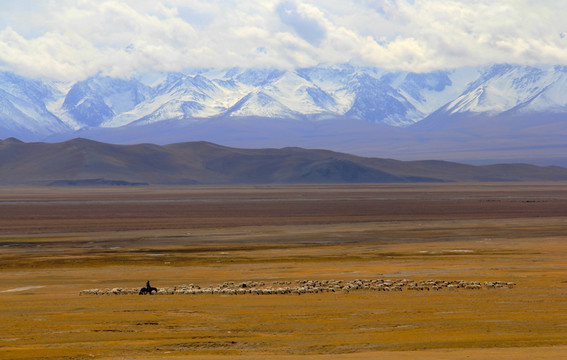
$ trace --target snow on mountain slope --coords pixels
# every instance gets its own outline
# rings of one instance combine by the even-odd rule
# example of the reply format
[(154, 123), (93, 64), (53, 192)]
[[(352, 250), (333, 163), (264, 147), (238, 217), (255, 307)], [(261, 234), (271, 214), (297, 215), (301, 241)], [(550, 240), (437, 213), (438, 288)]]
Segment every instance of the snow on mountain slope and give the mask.
[(103, 124), (108, 127), (120, 126), (135, 122), (137, 125), (146, 124), (169, 119), (200, 118), (205, 118), (217, 115), (222, 113), (232, 106), (253, 89), (249, 86), (238, 84), (234, 80), (210, 79), (200, 74), (192, 76), (177, 73), (169, 74), (167, 80), (156, 88), (156, 95), (147, 101), (138, 105), (132, 110), (116, 116), (114, 120)]
[(297, 71), (298, 75), (313, 83), (316, 87), (320, 89), (330, 96), (333, 100), (333, 104), (336, 114), (343, 115), (352, 107), (356, 95), (348, 89), (348, 84), (357, 73), (357, 68), (350, 65), (335, 65), (333, 66), (319, 66), (311, 68), (300, 69)]
[(339, 65), (325, 65), (293, 70), (283, 70), (268, 68), (193, 69), (183, 73), (147, 74), (128, 80), (98, 76), (73, 84), (60, 84), (30, 80), (8, 73), (0, 73), (0, 131), (8, 136), (27, 132), (40, 136), (85, 128), (113, 128), (131, 125), (144, 125), (174, 119), (189, 122), (199, 119), (226, 117), (251, 117), (305, 119), (352, 118), (399, 127), (406, 127), (434, 115), (440, 121), (461, 114), (482, 114), (490, 116), (506, 113), (514, 114), (547, 113), (562, 114), (567, 112), (567, 68), (558, 66), (534, 66), (496, 65), (474, 68), (465, 68), (427, 73), (391, 72), (384, 70), (343, 64)]
[(251, 92), (243, 98), (227, 111), (227, 115), (240, 117), (253, 116), (259, 116), (277, 118), (296, 118), (298, 114), (293, 111), (277, 100), (263, 91), (259, 91), (255, 92)]
[(298, 74), (311, 81), (335, 100), (334, 114), (347, 115), (373, 122), (380, 122), (395, 126), (408, 126), (420, 120), (440, 107), (457, 97), (470, 82), (478, 78), (478, 71), (470, 68), (421, 74), (402, 72), (389, 72), (378, 69), (356, 67), (346, 64), (345, 65), (323, 66), (298, 70)]
[[(391, 78), (390, 85), (401, 93), (416, 109), (420, 114), (429, 114), (435, 111), (444, 105), (458, 97), (468, 85), (479, 77), (479, 73), (477, 69), (471, 68), (462, 68), (460, 69), (445, 71), (436, 71), (431, 73), (421, 74), (403, 72), (386, 76)], [(419, 122), (424, 117), (416, 119)]]
[(528, 99), (528, 100), (512, 109), (511, 111), (522, 113), (536, 113), (540, 112), (559, 113), (563, 113), (567, 112), (567, 98), (566, 94), (567, 84), (567, 67), (557, 66), (547, 70), (540, 82), (542, 87), (541, 91), (534, 90), (535, 95)]
[[(278, 117), (293, 115), (294, 113), (306, 115), (310, 115), (336, 111), (335, 106), (336, 103), (332, 97), (316, 86), (294, 72), (286, 72), (277, 78), (263, 86), (262, 91), (256, 93), (251, 99), (257, 99), (262, 100), (253, 107), (250, 101), (247, 101), (247, 112), (242, 113), (242, 109), (238, 112), (231, 113), (232, 116), (242, 116), (261, 115), (266, 116), (267, 112), (261, 107), (270, 106), (270, 115)], [(278, 105), (279, 111), (273, 106), (277, 103), (282, 105)], [(268, 99), (273, 99), (273, 101), (267, 102)]]
[(567, 104), (567, 97), (561, 93), (567, 81), (567, 74), (559, 67), (544, 66), (538, 67), (503, 65), (495, 65), (482, 70), (480, 78), (471, 83), (467, 89), (457, 98), (445, 106), (443, 110), (449, 114), (466, 113), (483, 113), (494, 115), (509, 111), (534, 112), (560, 110)]
[(285, 70), (272, 69), (268, 68), (260, 69), (245, 69), (243, 70), (236, 68), (229, 70), (225, 75), (225, 77), (234, 79), (238, 82), (249, 86), (256, 87), (261, 87), (270, 84), (278, 79), (285, 74)]
[(135, 79), (127, 80), (104, 77), (94, 77), (74, 84), (67, 94), (59, 112), (59, 116), (75, 122), (80, 125), (92, 127), (103, 126), (108, 122), (112, 121), (116, 115), (129, 111), (137, 105), (152, 97), (152, 89), (144, 85)]
[(46, 104), (55, 100), (59, 94), (56, 87), (48, 83), (26, 79), (10, 73), (2, 72), (0, 75), (0, 137), (5, 133), (10, 136), (17, 135), (32, 138), (48, 135), (52, 133), (68, 131), (68, 126), (55, 116), (46, 108)]
[(374, 122), (378, 122), (396, 126), (405, 126), (415, 122), (415, 119), (423, 117), (411, 103), (397, 90), (391, 87), (387, 82), (382, 79), (377, 79), (367, 74), (361, 74), (355, 76), (347, 85), (350, 91), (355, 94), (354, 101), (350, 110), (345, 113), (345, 115)]
[(128, 112), (117, 116), (111, 124), (115, 126), (123, 125), (139, 119), (136, 124), (149, 123), (168, 119), (203, 118), (220, 115), (242, 116), (289, 117), (294, 118), (300, 115), (306, 115), (337, 112), (334, 98), (296, 73), (271, 69), (243, 69), (234, 68), (224, 72), (214, 71), (192, 75), (181, 75), (174, 81), (169, 81), (164, 85), (158, 87), (156, 97)]

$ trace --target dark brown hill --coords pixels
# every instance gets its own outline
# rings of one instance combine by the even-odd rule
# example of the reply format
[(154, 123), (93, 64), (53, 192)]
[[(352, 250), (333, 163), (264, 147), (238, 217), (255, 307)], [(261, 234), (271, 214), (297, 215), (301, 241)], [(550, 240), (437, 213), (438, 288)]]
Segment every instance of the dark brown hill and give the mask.
[(388, 159), (368, 158), (324, 150), (311, 150), (299, 148), (265, 149), (243, 149), (226, 147), (206, 142), (196, 142), (180, 143), (161, 146), (150, 144), (126, 145), (116, 145), (97, 142), (81, 138), (59, 143), (24, 143), (16, 139), (11, 138), (0, 142), (0, 185), (90, 185), (193, 184), (355, 183), (437, 182), (458, 181), (462, 182), (495, 181), (550, 181), (567, 180), (567, 169), (559, 167), (541, 167), (523, 164), (510, 164), (483, 166), (474, 166), (443, 161), (417, 161), (407, 162)]

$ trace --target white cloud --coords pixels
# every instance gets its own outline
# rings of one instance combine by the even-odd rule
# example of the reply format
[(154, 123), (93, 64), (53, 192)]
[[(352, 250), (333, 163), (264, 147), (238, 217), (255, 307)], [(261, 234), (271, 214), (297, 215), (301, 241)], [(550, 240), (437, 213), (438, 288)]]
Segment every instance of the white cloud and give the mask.
[(324, 40), (327, 34), (325, 26), (315, 17), (313, 13), (321, 17), (316, 8), (304, 6), (298, 7), (294, 1), (285, 0), (277, 4), (276, 11), (281, 21), (292, 28), (301, 38), (314, 45), (319, 45), (322, 40)]
[(351, 62), (391, 69), (422, 71), (492, 63), (512, 63), (527, 64), (546, 63), (567, 65), (567, 26), (562, 19), (567, 12), (567, 2), (560, 0), (362, 0), (353, 1), (333, 0), (254, 0), (242, 1), (220, 0), (126, 0), (120, 1), (24, 0), (3, 8), (0, 18), (0, 68), (32, 76), (68, 80), (77, 80), (99, 73), (126, 77), (138, 72), (157, 71), (178, 71), (188, 67), (271, 66), (289, 68), (328, 63)]

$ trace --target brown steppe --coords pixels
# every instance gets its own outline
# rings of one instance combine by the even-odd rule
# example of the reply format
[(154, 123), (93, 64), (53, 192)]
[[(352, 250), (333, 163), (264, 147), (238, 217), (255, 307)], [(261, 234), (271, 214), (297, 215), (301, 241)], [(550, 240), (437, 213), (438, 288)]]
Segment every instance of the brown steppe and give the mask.
[[(567, 183), (480, 183), (476, 184), (442, 184), (286, 186), (229, 186), (77, 188), (0, 188), (0, 358), (5, 359), (226, 359), (464, 359), (567, 359)], [(81, 289), (142, 287), (148, 279), (159, 288), (191, 283), (206, 286), (227, 281), (247, 281), (344, 280), (383, 279), (498, 281), (516, 282), (516, 287), (499, 289), (383, 292), (362, 291), (295, 295), (126, 295), (78, 296)]]

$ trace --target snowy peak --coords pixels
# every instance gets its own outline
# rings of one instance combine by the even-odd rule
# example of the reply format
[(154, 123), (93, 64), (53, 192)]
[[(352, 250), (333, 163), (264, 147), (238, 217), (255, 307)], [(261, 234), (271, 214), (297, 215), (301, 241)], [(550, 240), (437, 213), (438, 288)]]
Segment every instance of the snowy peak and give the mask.
[(0, 79), (1, 89), (7, 94), (15, 98), (32, 102), (43, 102), (49, 100), (55, 96), (56, 89), (53, 85), (39, 81), (32, 80), (7, 72), (0, 72)]
[(464, 113), (485, 113), (491, 115), (507, 112), (517, 112), (566, 111), (567, 98), (562, 90), (567, 83), (567, 75), (561, 67), (538, 67), (503, 65), (494, 65), (483, 70), (479, 78), (470, 84), (468, 88), (457, 98), (445, 106), (443, 110), (449, 114)]
[(226, 114), (232, 116), (244, 117), (249, 116), (259, 116), (277, 118), (283, 117), (288, 118), (295, 118), (297, 114), (280, 102), (268, 94), (262, 91), (261, 91), (248, 94), (227, 111)]
[(377, 79), (367, 74), (356, 75), (348, 85), (354, 95), (354, 101), (351, 108), (345, 115), (357, 118), (372, 120), (372, 122), (380, 122), (396, 126), (402, 126), (412, 124), (416, 116), (421, 116), (414, 107), (399, 91), (395, 89), (382, 79)]
[(237, 83), (231, 79), (225, 79), (209, 78), (201, 74), (193, 75), (187, 75), (176, 73), (168, 75), (164, 83), (157, 86), (153, 97), (138, 105), (132, 110), (119, 115), (111, 122), (107, 122), (106, 126), (113, 127), (125, 125), (130, 123), (147, 124), (170, 119), (182, 119), (205, 118), (222, 114), (246, 95), (252, 89)]
[[(311, 115), (329, 112), (333, 112), (334, 99), (312, 83), (300, 76), (295, 72), (284, 72), (272, 77), (269, 82), (265, 82), (260, 91), (255, 92), (264, 98), (264, 100), (271, 99), (281, 105), (280, 108), (281, 112), (273, 113), (273, 116), (282, 117), (295, 117), (295, 114)], [(272, 112), (277, 110), (272, 106), (274, 102), (269, 103), (262, 101), (255, 106), (248, 109), (252, 112), (246, 116), (253, 115), (257, 116), (266, 112), (260, 108), (264, 106), (269, 106)], [(238, 114), (233, 113), (232, 116), (238, 116)]]
[(11, 136), (20, 137), (20, 135), (33, 139), (40, 138), (51, 133), (67, 131), (70, 129), (59, 119), (48, 110), (46, 105), (61, 96), (57, 88), (54, 84), (31, 80), (10, 73), (0, 72), (0, 135), (4, 134)]
[(236, 81), (245, 85), (256, 87), (260, 87), (271, 84), (282, 76), (287, 72), (275, 69), (247, 69), (240, 72), (236, 69), (233, 69), (232, 72), (227, 72), (227, 76), (233, 74)]
[(115, 79), (107, 77), (93, 77), (73, 85), (67, 94), (61, 108), (62, 111), (60, 115), (73, 121), (82, 126), (94, 127), (102, 125), (111, 120), (117, 115), (128, 111), (152, 96), (152, 90), (137, 80), (131, 80)]
[(357, 119), (399, 127), (409, 126), (435, 114), (437, 118), (445, 118), (461, 114), (483, 114), (494, 116), (500, 114), (567, 113), (567, 68), (559, 66), (533, 66), (497, 65), (426, 73), (394, 72), (348, 64), (343, 64), (288, 70), (265, 68), (197, 69), (185, 73), (145, 74), (129, 80), (97, 76), (71, 85), (30, 80), (10, 73), (0, 73), (0, 129), (2, 137), (19, 136), (29, 139), (85, 128), (114, 128), (132, 125), (143, 125), (168, 120), (191, 121), (221, 117), (250, 117), (304, 119)]
[(567, 96), (565, 96), (565, 89), (567, 89), (567, 68), (558, 66), (549, 69), (546, 73), (541, 74), (542, 79), (538, 81), (538, 84), (532, 90), (530, 96), (524, 101), (511, 110), (523, 113), (540, 112), (563, 113), (567, 112)]

